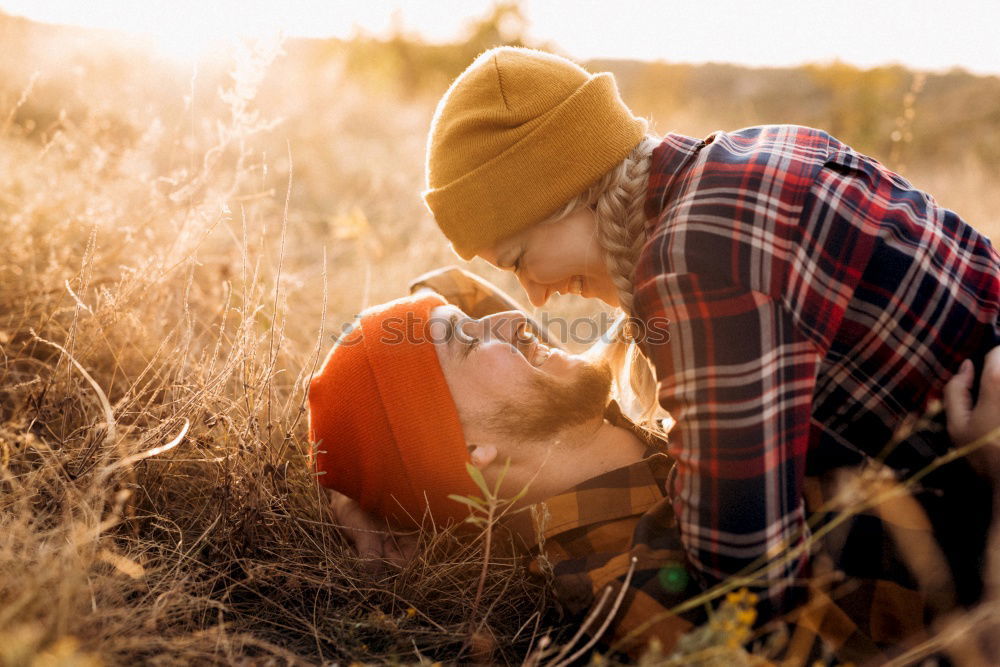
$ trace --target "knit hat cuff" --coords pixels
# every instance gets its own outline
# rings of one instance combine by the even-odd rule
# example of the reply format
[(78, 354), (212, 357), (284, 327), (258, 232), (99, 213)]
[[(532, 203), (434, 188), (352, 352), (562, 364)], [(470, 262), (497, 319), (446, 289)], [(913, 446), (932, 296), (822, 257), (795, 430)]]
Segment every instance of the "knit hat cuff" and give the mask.
[(459, 415), (439, 362), (429, 328), (432, 309), (446, 302), (437, 296), (397, 300), (361, 314), (357, 326), (333, 347), (320, 373), (311, 380), (309, 391), (309, 436), (320, 483), (356, 499), (364, 510), (404, 524), (421, 521), (426, 507), (440, 525), (449, 519), (460, 521), (468, 515), (468, 507), (449, 499), (448, 494), (473, 495), (479, 492), (465, 469), (469, 458)]
[(526, 137), (499, 155), (445, 186), (423, 192), (423, 196), (437, 223), (451, 242), (457, 254), (468, 260), (481, 250), (553, 214), (624, 159), (641, 140), (646, 130), (646, 122), (633, 116), (619, 96), (611, 73), (601, 73), (592, 77), (557, 107)]
[[(469, 459), (457, 409), (440, 365), (430, 331), (430, 311), (434, 306), (445, 304), (444, 300), (435, 295), (415, 301), (402, 300), (394, 308), (386, 310), (380, 318), (361, 318), (366, 341), (365, 349), (382, 405), (385, 409), (395, 446), (382, 450), (382, 457), (390, 453), (401, 463), (395, 481), (379, 492), (378, 510), (382, 515), (402, 521), (408, 516), (419, 523), (422, 517), (422, 508), (426, 505), (437, 523), (449, 518), (463, 518), (467, 513), (466, 508), (447, 497), (451, 493), (467, 496), (477, 491), (464, 466)], [(403, 340), (396, 342), (397, 337), (405, 332)], [(412, 327), (400, 326), (408, 321)]]

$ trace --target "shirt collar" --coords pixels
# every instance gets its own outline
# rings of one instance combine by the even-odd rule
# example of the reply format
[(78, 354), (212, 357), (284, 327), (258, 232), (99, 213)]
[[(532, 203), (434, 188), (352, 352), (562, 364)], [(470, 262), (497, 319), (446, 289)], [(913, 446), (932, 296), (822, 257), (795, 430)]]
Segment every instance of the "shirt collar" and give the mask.
[(625, 415), (617, 402), (612, 400), (606, 408), (603, 417), (612, 425), (628, 430), (641, 440), (647, 446), (643, 456), (648, 457), (655, 453), (667, 451), (667, 434), (657, 434), (650, 430), (641, 427)]
[(693, 157), (708, 143), (714, 138), (714, 132), (706, 141), (669, 132), (652, 152), (647, 193), (644, 211), (647, 219), (655, 220), (665, 208), (673, 187), (682, 171), (689, 165)]

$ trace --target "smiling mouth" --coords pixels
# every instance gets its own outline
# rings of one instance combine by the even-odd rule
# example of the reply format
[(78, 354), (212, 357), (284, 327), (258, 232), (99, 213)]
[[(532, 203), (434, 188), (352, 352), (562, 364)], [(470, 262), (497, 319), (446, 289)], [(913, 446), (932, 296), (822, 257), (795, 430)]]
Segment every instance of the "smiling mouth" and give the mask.
[(538, 341), (531, 352), (530, 356), (526, 357), (531, 365), (538, 368), (548, 360), (552, 353), (552, 349)]
[(515, 348), (528, 362), (532, 366), (537, 368), (543, 365), (550, 357), (552, 353), (552, 348), (544, 344), (530, 329), (529, 325), (525, 322), (517, 330)]
[(579, 296), (582, 296), (583, 292), (583, 284), (584, 280), (582, 275), (573, 275), (565, 286), (555, 290), (557, 294), (571, 294)]

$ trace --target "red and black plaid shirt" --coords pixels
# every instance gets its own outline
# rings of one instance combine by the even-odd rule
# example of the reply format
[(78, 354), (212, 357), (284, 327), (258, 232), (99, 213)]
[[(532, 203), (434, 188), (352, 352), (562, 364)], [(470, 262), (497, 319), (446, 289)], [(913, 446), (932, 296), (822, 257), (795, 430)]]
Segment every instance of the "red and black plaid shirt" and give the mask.
[[(671, 133), (654, 152), (646, 204), (650, 238), (641, 255), (635, 274), (635, 315), (653, 332), (669, 331), (669, 340), (646, 338), (643, 349), (656, 368), (660, 403), (678, 419), (669, 451), (678, 460), (674, 504), (686, 554), (706, 586), (765, 564), (761, 594), (775, 612), (786, 606), (783, 595), (809, 559), (804, 550), (789, 559), (780, 556), (807, 540), (804, 477), (871, 459), (883, 460), (902, 477), (925, 467), (950, 446), (940, 430), (922, 429), (894, 447), (886, 447), (907, 415), (924, 411), (965, 357), (979, 361), (1000, 339), (1000, 258), (988, 240), (907, 181), (821, 131), (797, 126), (764, 126), (713, 135), (703, 141)], [(976, 598), (978, 561), (989, 516), (989, 502), (964, 462), (957, 462), (924, 479), (921, 500), (939, 540), (956, 540), (948, 558), (963, 602)]]
[[(703, 593), (689, 565), (680, 538), (669, 492), (673, 461), (663, 453), (667, 441), (650, 437), (622, 415), (616, 404), (610, 404), (604, 417), (614, 425), (630, 430), (648, 443), (644, 460), (601, 474), (510, 518), (505, 524), (519, 537), (531, 555), (530, 570), (548, 578), (560, 604), (578, 619), (592, 617), (589, 634), (599, 634), (603, 645), (638, 657), (650, 639), (657, 638), (667, 653), (676, 649), (679, 636), (706, 622), (705, 606), (717, 607), (721, 595), (709, 595), (707, 604), (686, 604)], [(769, 656), (803, 664), (832, 652), (841, 661), (882, 660), (906, 643), (922, 639), (935, 601), (921, 590), (901, 551), (901, 544), (927, 541), (927, 527), (897, 502), (891, 507), (872, 508), (851, 516), (814, 549), (814, 558), (822, 564), (812, 581), (804, 583), (801, 604), (762, 630), (764, 635), (778, 628), (791, 640), (777, 643)], [(824, 506), (837, 488), (832, 479), (808, 478), (810, 511)], [(813, 521), (826, 516), (812, 513)]]

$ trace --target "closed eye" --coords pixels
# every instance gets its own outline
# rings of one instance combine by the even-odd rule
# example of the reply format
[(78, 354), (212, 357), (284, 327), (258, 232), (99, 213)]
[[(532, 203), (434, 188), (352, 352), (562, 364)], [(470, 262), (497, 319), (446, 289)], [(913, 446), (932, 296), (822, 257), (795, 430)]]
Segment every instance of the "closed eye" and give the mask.
[(472, 351), (478, 347), (481, 342), (479, 338), (470, 336), (463, 331), (458, 313), (456, 313), (449, 318), (450, 328), (456, 338), (462, 346), (459, 355), (462, 360), (466, 359)]
[(503, 270), (513, 271), (516, 274), (521, 270), (524, 256), (524, 252), (522, 250), (516, 257), (512, 262), (497, 266)]
[(522, 252), (515, 260), (512, 265), (513, 272), (516, 274), (520, 272), (523, 258), (524, 254)]

